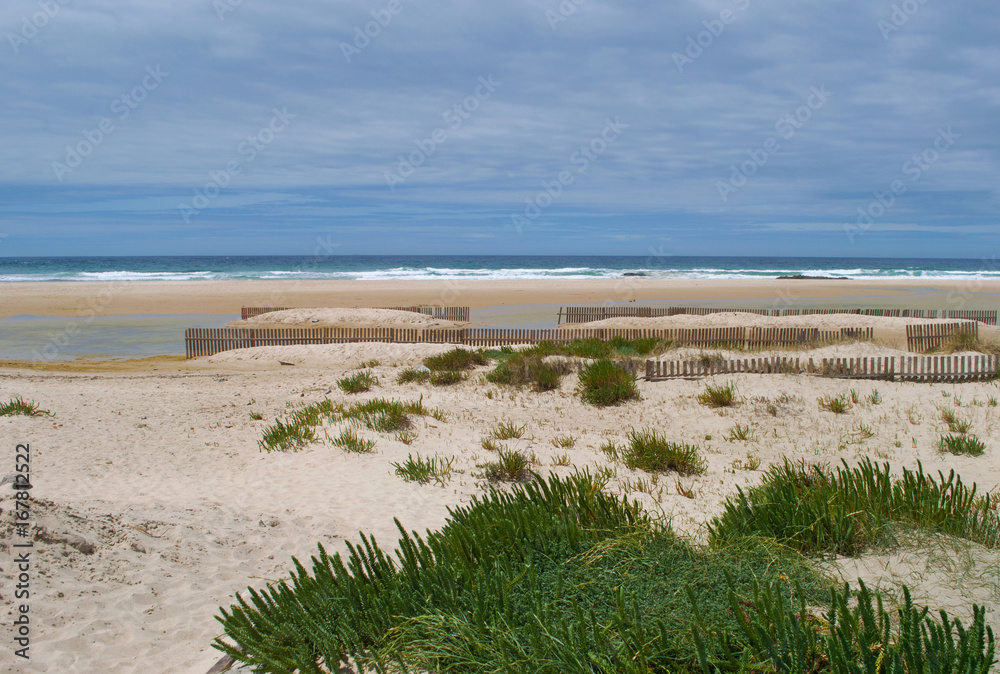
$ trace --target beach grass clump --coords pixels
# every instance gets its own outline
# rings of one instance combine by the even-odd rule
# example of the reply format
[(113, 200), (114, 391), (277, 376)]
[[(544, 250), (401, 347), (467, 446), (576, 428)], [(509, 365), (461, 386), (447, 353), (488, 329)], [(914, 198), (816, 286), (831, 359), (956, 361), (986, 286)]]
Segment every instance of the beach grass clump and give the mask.
[(499, 447), (497, 451), (497, 459), (480, 466), (484, 478), (490, 482), (522, 482), (533, 479), (536, 475), (530, 470), (531, 462), (520, 452)]
[(554, 390), (560, 387), (563, 376), (571, 371), (571, 364), (564, 362), (547, 362), (540, 354), (518, 352), (505, 359), (501, 360), (493, 370), (487, 373), (485, 377), (488, 382), (504, 386), (521, 387), (530, 386), (538, 392)]
[(343, 411), (342, 416), (353, 423), (378, 432), (393, 433), (410, 428), (412, 424), (411, 415), (426, 416), (432, 413), (422, 405), (422, 400), (406, 402), (388, 399), (378, 398), (353, 404)]
[(729, 434), (726, 436), (726, 440), (731, 442), (742, 441), (755, 441), (756, 437), (750, 425), (744, 426), (736, 424), (730, 428)]
[(371, 370), (362, 370), (337, 381), (337, 385), (344, 393), (353, 394), (370, 391), (371, 387), (379, 385), (379, 379), (373, 374)]
[(640, 396), (636, 382), (636, 376), (619, 364), (610, 360), (602, 359), (589, 364), (581, 371), (579, 376), (578, 391), (583, 401), (598, 407), (602, 407), (618, 405), (631, 400), (638, 400)]
[(257, 442), (262, 451), (296, 451), (309, 444), (315, 440), (315, 425), (294, 417), (286, 423), (279, 419), (263, 430), (262, 438)]
[(781, 546), (754, 538), (712, 547), (696, 546), (675, 535), (667, 525), (652, 521), (637, 502), (602, 491), (602, 480), (585, 472), (494, 489), (450, 510), (444, 528), (422, 535), (405, 531), (397, 520), (400, 537), (391, 554), (365, 533), (342, 554), (329, 555), (321, 544), (309, 570), (294, 557), (290, 578), (239, 594), (235, 604), (218, 615), (224, 632), (213, 645), (236, 660), (263, 672), (321, 672), (350, 657), (358, 671), (497, 672), (521, 674), (555, 670), (566, 674), (749, 671), (803, 674), (815, 672), (987, 672), (994, 656), (993, 639), (978, 608), (967, 630), (949, 619), (913, 607), (908, 597), (895, 620), (874, 593), (831, 587), (802, 557)]
[(443, 370), (431, 372), (429, 381), (433, 386), (447, 386), (456, 384), (464, 381), (464, 373), (459, 370)]
[(853, 406), (851, 400), (847, 395), (842, 394), (837, 396), (826, 395), (818, 399), (818, 408), (837, 414), (846, 414)]
[(0, 403), (0, 416), (55, 416), (51, 411), (41, 409), (37, 403), (25, 401), (22, 397), (18, 396), (5, 403)]
[(526, 429), (526, 424), (519, 426), (511, 422), (508, 421), (496, 423), (490, 431), (490, 437), (495, 440), (521, 439)]
[(672, 342), (653, 337), (632, 339), (616, 336), (606, 340), (592, 338), (571, 340), (566, 342), (543, 341), (519, 352), (543, 356), (559, 355), (590, 359), (603, 359), (641, 357), (664, 352), (672, 346)]
[(558, 448), (567, 449), (573, 448), (576, 443), (576, 438), (571, 435), (562, 435), (554, 438), (551, 441), (554, 447)]
[(736, 405), (738, 401), (737, 396), (737, 389), (735, 383), (729, 381), (729, 383), (717, 385), (707, 385), (705, 390), (697, 396), (698, 402), (703, 405), (714, 408), (732, 407)]
[(427, 484), (433, 481), (442, 486), (446, 485), (451, 476), (455, 459), (453, 456), (446, 459), (436, 455), (428, 458), (421, 458), (419, 454), (413, 455), (408, 455), (407, 459), (401, 463), (392, 463), (396, 475), (408, 482), (416, 482), (420, 484)]
[(371, 453), (375, 451), (376, 441), (360, 437), (353, 429), (348, 428), (343, 430), (338, 436), (328, 439), (332, 444), (350, 453)]
[(1000, 354), (1000, 343), (993, 341), (988, 341), (979, 337), (977, 329), (962, 327), (953, 334), (945, 338), (939, 346), (928, 349), (927, 353), (949, 354), (963, 352), (972, 352), (995, 355)]
[(968, 433), (971, 429), (972, 425), (970, 420), (964, 419), (958, 416), (956, 412), (950, 408), (946, 407), (940, 409), (942, 421), (948, 426), (949, 431), (953, 433), (964, 434)]
[(939, 453), (949, 453), (955, 455), (981, 456), (985, 451), (986, 447), (984, 442), (975, 436), (964, 434), (953, 435), (942, 435), (939, 440), (938, 449)]
[(431, 372), (427, 370), (409, 367), (400, 371), (396, 379), (397, 383), (401, 384), (417, 382), (420, 383), (429, 381), (431, 377)]
[(454, 348), (444, 353), (422, 359), (424, 366), (433, 371), (454, 371), (474, 369), (475, 367), (488, 364), (491, 360), (483, 350), (471, 350), (459, 348)]
[(627, 441), (623, 448), (612, 444), (606, 448), (602, 445), (601, 450), (613, 460), (622, 460), (629, 469), (651, 472), (675, 472), (683, 476), (702, 475), (707, 471), (707, 463), (700, 454), (698, 447), (669, 441), (653, 429), (638, 431), (632, 429), (627, 435)]
[(727, 500), (722, 514), (709, 525), (710, 540), (717, 543), (744, 539), (749, 536), (766, 536), (805, 554), (856, 555), (872, 547), (888, 544), (899, 526), (916, 527), (968, 539), (992, 548), (1000, 546), (1000, 523), (994, 510), (996, 501), (989, 495), (977, 498), (975, 485), (967, 488), (953, 470), (947, 477), (941, 472), (938, 480), (923, 472), (922, 465), (916, 470), (903, 469), (901, 477), (893, 478), (888, 463), (881, 466), (866, 459), (853, 469), (845, 462), (834, 471), (824, 466), (786, 461), (768, 470), (762, 483)]

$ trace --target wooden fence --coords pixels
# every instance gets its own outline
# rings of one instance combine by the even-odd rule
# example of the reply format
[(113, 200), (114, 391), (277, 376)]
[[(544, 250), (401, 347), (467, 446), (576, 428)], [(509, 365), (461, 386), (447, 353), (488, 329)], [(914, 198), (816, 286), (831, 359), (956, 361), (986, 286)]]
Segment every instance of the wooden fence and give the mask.
[(331, 344), (363, 341), (454, 344), (482, 347), (494, 347), (533, 344), (544, 341), (566, 342), (578, 339), (608, 340), (617, 337), (627, 339), (653, 338), (671, 341), (679, 345), (707, 348), (779, 348), (797, 344), (836, 342), (870, 334), (871, 328), (846, 328), (839, 331), (821, 331), (810, 328), (752, 328), (648, 329), (610, 328), (601, 329), (537, 330), (494, 328), (433, 329), (399, 328), (277, 328), (202, 328), (188, 329), (185, 334), (187, 358), (210, 355), (223, 351), (242, 348), (304, 344)]
[[(419, 313), (440, 319), (469, 322), (470, 307), (459, 307), (401, 306), (399, 307), (379, 307), (377, 308)], [(241, 318), (244, 320), (267, 313), (292, 309), (289, 307), (241, 307)]]
[(641, 317), (646, 318), (681, 315), (708, 315), (718, 313), (746, 313), (773, 317), (840, 314), (893, 317), (930, 318), (940, 318), (979, 322), (989, 325), (997, 325), (998, 314), (997, 310), (970, 311), (923, 309), (895, 309), (853, 308), (833, 309), (823, 308), (769, 309), (676, 307), (606, 306), (602, 307), (560, 307), (557, 324), (570, 323), (580, 323), (615, 318)]
[(997, 376), (1000, 365), (1000, 356), (990, 355), (971, 356), (913, 356), (858, 358), (803, 359), (795, 357), (774, 357), (728, 360), (710, 357), (684, 360), (646, 360), (645, 375), (648, 380), (661, 380), (675, 378), (699, 378), (709, 376), (740, 373), (773, 374), (809, 374), (836, 378), (885, 380), (892, 381), (938, 382), (945, 381), (955, 382), (980, 381)]
[(934, 348), (939, 348), (949, 339), (961, 332), (968, 333), (974, 337), (978, 337), (978, 323), (974, 321), (969, 322), (941, 324), (915, 324), (906, 326), (907, 344), (908, 351), (922, 353)]

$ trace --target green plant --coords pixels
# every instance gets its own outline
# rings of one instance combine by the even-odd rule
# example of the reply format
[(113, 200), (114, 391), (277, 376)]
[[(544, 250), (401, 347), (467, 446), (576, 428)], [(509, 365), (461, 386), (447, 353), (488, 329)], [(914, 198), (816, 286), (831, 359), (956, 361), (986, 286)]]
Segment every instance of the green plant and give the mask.
[(347, 377), (338, 380), (337, 385), (342, 391), (349, 394), (369, 391), (372, 386), (377, 386), (379, 381), (370, 370), (364, 370)]
[(872, 393), (865, 397), (865, 401), (872, 405), (877, 405), (882, 402), (882, 398), (878, 390), (874, 389)]
[(497, 452), (497, 460), (480, 466), (483, 470), (482, 476), (491, 482), (522, 482), (530, 479), (535, 476), (530, 469), (530, 460), (519, 452), (499, 448)]
[(942, 453), (948, 453), (956, 455), (961, 455), (980, 456), (985, 452), (986, 446), (978, 437), (963, 434), (956, 435), (942, 435), (939, 440), (938, 451)]
[(554, 447), (558, 448), (569, 449), (575, 447), (576, 439), (571, 435), (564, 435), (553, 438), (551, 441)]
[(826, 395), (818, 399), (818, 404), (819, 408), (838, 414), (843, 414), (849, 411), (853, 406), (846, 396), (842, 395), (834, 396)]
[(681, 483), (680, 479), (677, 479), (675, 483), (675, 490), (677, 494), (689, 499), (695, 499), (697, 495), (693, 485), (686, 487)]
[(990, 394), (987, 398), (987, 405), (991, 407), (996, 407), (998, 406), (998, 402), (997, 398)]
[(279, 419), (263, 430), (262, 439), (257, 442), (262, 451), (296, 451), (315, 440), (315, 425), (311, 425), (302, 419), (294, 417), (286, 424)]
[(561, 384), (562, 377), (570, 372), (571, 368), (570, 364), (565, 362), (546, 362), (540, 354), (521, 352), (513, 355), (503, 360), (491, 371), (487, 373), (485, 377), (488, 382), (500, 385), (520, 387), (530, 385), (537, 391), (546, 391), (558, 389)]
[(630, 400), (638, 400), (640, 396), (636, 383), (636, 376), (628, 372), (624, 367), (610, 360), (598, 360), (586, 366), (580, 373), (579, 378), (578, 390), (583, 401), (599, 407), (617, 405)]
[(551, 461), (551, 465), (558, 466), (569, 466), (571, 463), (571, 458), (569, 454), (562, 454), (560, 455), (555, 455)]
[(746, 461), (741, 459), (737, 459), (732, 462), (732, 467), (733, 471), (738, 470), (755, 471), (761, 466), (761, 461), (759, 457), (751, 453), (748, 453)]
[(700, 404), (714, 408), (734, 406), (737, 402), (737, 391), (735, 383), (730, 382), (723, 385), (707, 385), (705, 391), (698, 395), (697, 399)]
[(461, 348), (454, 348), (444, 353), (422, 359), (424, 364), (430, 371), (456, 371), (473, 369), (478, 366), (488, 364), (490, 359), (482, 350), (473, 351)]
[(490, 431), (490, 437), (495, 440), (520, 439), (523, 435), (527, 425), (516, 426), (513, 422), (498, 422)]
[(413, 425), (409, 415), (427, 415), (432, 414), (419, 402), (410, 402), (406, 403), (394, 400), (377, 398), (353, 404), (342, 412), (343, 418), (350, 420), (353, 424), (363, 426), (371, 430), (388, 433), (409, 429)]
[(460, 383), (464, 378), (463, 372), (456, 370), (442, 370), (433, 372), (430, 377), (430, 384), (437, 386), (445, 386)]
[(726, 439), (731, 442), (738, 441), (755, 441), (756, 439), (750, 426), (742, 426), (739, 424), (735, 424), (730, 430)]
[(263, 416), (261, 413), (252, 411), (249, 414), (250, 419), (256, 421), (263, 420)]
[(971, 421), (958, 417), (956, 413), (950, 408), (941, 408), (941, 420), (946, 423), (950, 432), (962, 434), (968, 433), (971, 429)]
[(619, 460), (622, 452), (623, 451), (621, 447), (611, 440), (608, 440), (601, 444), (599, 448), (610, 460), (615, 461)]
[(994, 502), (989, 495), (977, 499), (975, 485), (967, 488), (953, 471), (946, 477), (939, 472), (939, 481), (924, 473), (921, 465), (915, 472), (904, 468), (899, 478), (893, 478), (888, 464), (880, 466), (866, 459), (853, 469), (845, 462), (833, 472), (823, 466), (786, 461), (768, 470), (762, 483), (727, 500), (722, 514), (709, 525), (710, 540), (721, 543), (751, 536), (767, 536), (806, 554), (819, 553), (855, 555), (872, 546), (887, 543), (895, 525), (903, 524), (967, 538), (991, 547), (1000, 543), (1000, 522), (990, 508)]
[[(654, 430), (650, 429), (639, 431), (632, 429), (627, 435), (627, 443), (623, 449), (615, 448), (616, 453), (629, 469), (642, 470), (649, 472), (677, 472), (683, 476), (704, 474), (707, 469), (707, 463), (700, 455), (697, 447), (668, 441)], [(612, 455), (602, 447), (605, 453)]]
[(497, 443), (491, 438), (487, 437), (483, 437), (481, 440), (481, 445), (484, 450), (491, 451), (496, 451), (507, 448), (504, 445)]
[(411, 430), (402, 430), (395, 433), (394, 438), (398, 441), (406, 445), (411, 445), (415, 441), (417, 437), (417, 433)]
[(417, 368), (409, 367), (402, 370), (397, 377), (396, 382), (400, 384), (416, 382), (425, 382), (429, 380), (431, 376), (430, 371), (418, 369)]
[(331, 444), (351, 453), (370, 453), (374, 451), (376, 444), (374, 440), (361, 438), (353, 429), (345, 429), (337, 436), (330, 439)]
[(5, 403), (0, 403), (0, 416), (16, 416), (20, 415), (27, 416), (55, 416), (51, 411), (40, 409), (37, 403), (31, 402), (27, 402), (18, 396)]
[(381, 361), (377, 359), (373, 359), (361, 362), (356, 369), (368, 369), (380, 366), (381, 365)]
[(698, 357), (699, 363), (706, 368), (716, 366), (714, 367), (719, 367), (725, 363), (725, 358), (720, 353), (701, 353)]
[(429, 458), (421, 458), (419, 452), (415, 457), (411, 453), (403, 463), (392, 463), (395, 469), (395, 474), (408, 482), (416, 482), (420, 484), (426, 484), (433, 480), (444, 487), (450, 478), (453, 469), (454, 457), (450, 457), (446, 459), (436, 456)]

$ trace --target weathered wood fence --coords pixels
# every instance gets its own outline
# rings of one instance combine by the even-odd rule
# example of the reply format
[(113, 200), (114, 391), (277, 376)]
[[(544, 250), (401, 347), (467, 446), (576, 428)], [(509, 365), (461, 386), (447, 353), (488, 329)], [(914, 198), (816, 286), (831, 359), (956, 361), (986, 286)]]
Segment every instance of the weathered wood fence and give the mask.
[(954, 382), (981, 381), (997, 376), (1000, 365), (1000, 356), (990, 355), (971, 356), (910, 356), (857, 358), (803, 359), (796, 357), (771, 357), (729, 360), (711, 357), (683, 360), (646, 360), (645, 375), (648, 380), (661, 380), (675, 378), (699, 378), (709, 376), (742, 373), (767, 374), (807, 374), (837, 378), (927, 382), (934, 381), (950, 381)]
[(893, 309), (859, 308), (830, 309), (826, 308), (767, 309), (680, 307), (607, 306), (603, 307), (559, 307), (558, 324), (588, 322), (613, 318), (624, 318), (639, 317), (646, 318), (681, 315), (708, 315), (718, 313), (746, 313), (771, 317), (840, 314), (893, 317), (936, 318), (953, 319), (967, 321), (976, 321), (989, 325), (997, 325), (998, 312), (994, 310), (972, 311), (924, 309)]
[(330, 344), (365, 341), (457, 344), (480, 347), (494, 347), (536, 343), (544, 341), (566, 342), (578, 339), (608, 340), (617, 337), (627, 339), (655, 338), (670, 341), (680, 345), (708, 348), (779, 348), (797, 344), (837, 342), (871, 334), (870, 328), (847, 328), (837, 331), (822, 331), (810, 328), (752, 328), (652, 329), (608, 328), (603, 329), (535, 330), (495, 328), (434, 329), (398, 328), (198, 328), (188, 329), (185, 334), (186, 351), (188, 359), (240, 348), (305, 344)]
[(906, 326), (907, 344), (907, 349), (912, 352), (925, 352), (933, 348), (939, 348), (947, 341), (961, 333), (966, 334), (973, 338), (978, 338), (978, 323), (974, 321), (968, 322), (940, 324), (915, 324)]
[[(377, 308), (418, 313), (440, 319), (469, 322), (470, 307), (442, 307), (420, 306), (399, 306), (395, 307), (379, 307)], [(244, 320), (267, 313), (291, 309), (291, 307), (241, 307), (241, 318)]]

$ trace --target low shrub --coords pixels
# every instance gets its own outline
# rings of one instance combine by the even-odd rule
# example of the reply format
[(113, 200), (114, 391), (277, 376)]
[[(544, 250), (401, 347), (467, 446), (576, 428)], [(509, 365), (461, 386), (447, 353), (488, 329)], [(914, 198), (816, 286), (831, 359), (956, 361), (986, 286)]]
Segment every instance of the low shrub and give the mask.
[(486, 380), (491, 383), (502, 385), (518, 387), (530, 386), (537, 391), (546, 391), (558, 389), (561, 384), (562, 377), (571, 371), (571, 366), (564, 362), (546, 362), (541, 355), (534, 353), (517, 353), (502, 361), (490, 372), (486, 374)]

